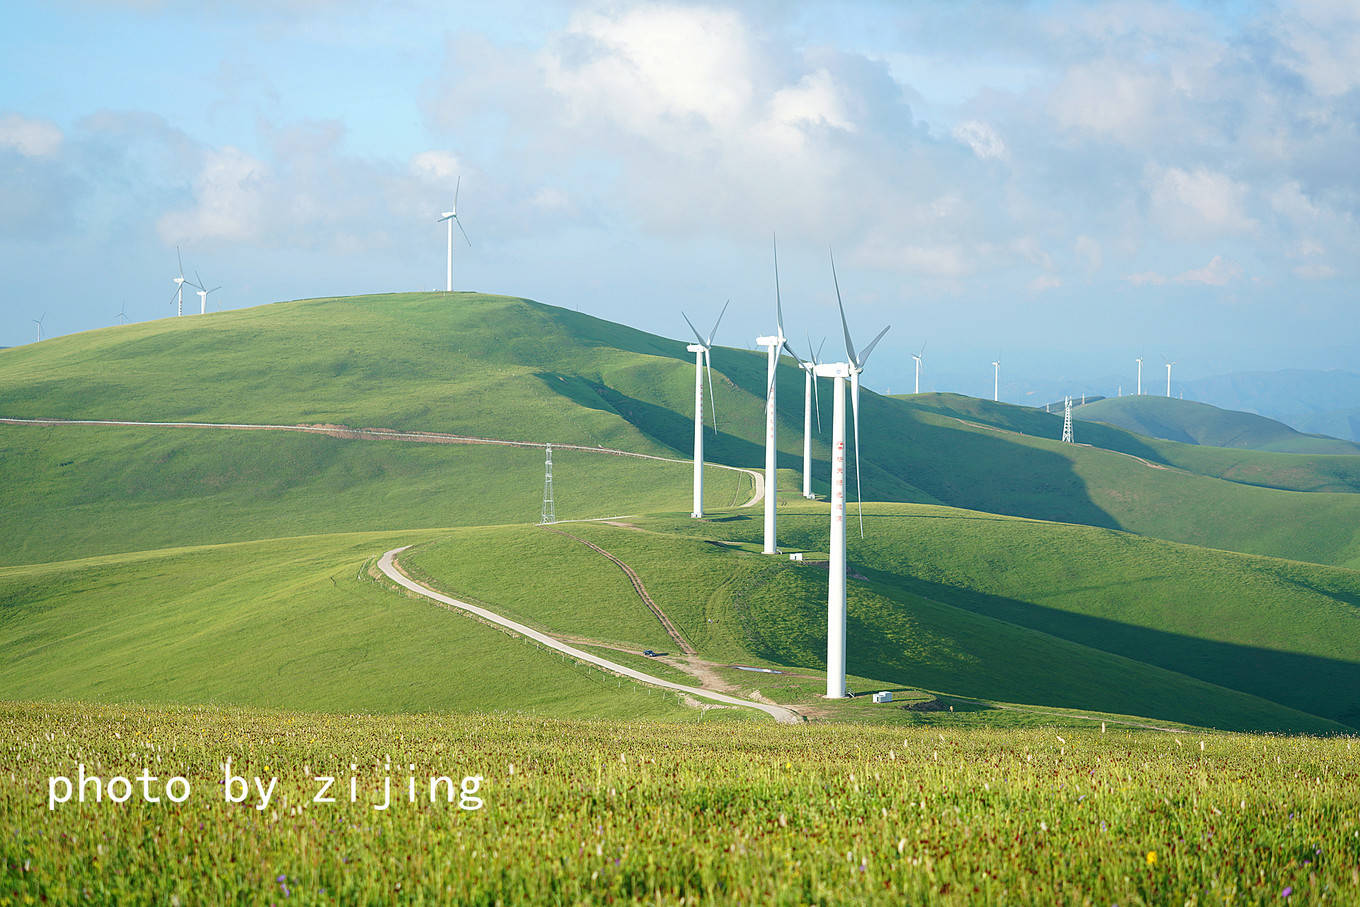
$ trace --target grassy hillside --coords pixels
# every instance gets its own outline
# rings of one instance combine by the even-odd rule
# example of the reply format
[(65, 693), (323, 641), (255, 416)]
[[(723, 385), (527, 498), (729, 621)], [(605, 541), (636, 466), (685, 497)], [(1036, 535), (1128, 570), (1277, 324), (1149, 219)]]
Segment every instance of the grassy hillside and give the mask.
[(1320, 454), (1360, 454), (1360, 445), (1336, 438), (1304, 434), (1280, 422), (1252, 413), (1221, 409), (1208, 404), (1158, 396), (1145, 395), (1102, 399), (1074, 408), (1074, 415), (1086, 421), (1102, 422), (1143, 435), (1190, 444), (1291, 453)]
[(586, 668), (503, 632), (398, 593), (364, 573), (369, 560), (389, 548), (430, 537), (428, 533), (334, 535), (160, 551), (0, 569), (0, 699), (25, 699), (232, 705), (336, 712), (493, 711), (584, 717), (696, 719), (675, 697)]
[[(1196, 549), (1094, 529), (988, 517), (939, 508), (874, 505), (865, 542), (853, 538), (851, 569), (869, 580), (851, 581), (849, 672), (863, 678), (987, 699), (1054, 707), (1076, 707), (1244, 729), (1337, 731), (1337, 722), (1360, 724), (1360, 700), (1336, 696), (1338, 689), (1360, 689), (1359, 573)], [(759, 520), (736, 517), (701, 523), (653, 518), (629, 522), (635, 529), (596, 524), (574, 525), (570, 531), (605, 548), (637, 570), (655, 600), (705, 659), (810, 670), (824, 669), (826, 569), (759, 556)], [(408, 553), (404, 560), (451, 594), (471, 595), (549, 629), (656, 648), (670, 645), (620, 577), (612, 582), (601, 556), (536, 527), (495, 532), (460, 531)], [(784, 538), (814, 551), (826, 545), (826, 516), (801, 507), (785, 516)], [(504, 549), (540, 581), (528, 586), (498, 567), (492, 552)], [(714, 545), (714, 539), (753, 543), (746, 549)]]
[[(63, 426), (0, 426), (0, 564), (34, 563), (117, 552), (334, 532), (536, 522), (541, 511), (544, 452), (533, 448), (364, 441), (285, 432)], [(692, 471), (689, 465), (568, 450), (554, 451), (556, 512), (561, 520), (690, 507)], [(709, 468), (705, 484), (706, 506), (727, 507), (750, 498), (752, 481), (741, 473)]]

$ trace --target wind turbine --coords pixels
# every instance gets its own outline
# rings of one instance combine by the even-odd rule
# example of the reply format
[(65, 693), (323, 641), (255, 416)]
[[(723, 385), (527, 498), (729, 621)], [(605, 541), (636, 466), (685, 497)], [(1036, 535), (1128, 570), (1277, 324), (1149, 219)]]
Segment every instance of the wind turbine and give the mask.
[(872, 350), (888, 331), (887, 326), (857, 355), (850, 335), (832, 257), (832, 269), (846, 346), (847, 362), (818, 364), (816, 375), (834, 379), (832, 464), (828, 609), (827, 698), (844, 698), (846, 694), (845, 673), (846, 590), (845, 471), (845, 386), (847, 377), (851, 385), (855, 441), (857, 499), (860, 503), (860, 531), (863, 538), (862, 507), (859, 472), (859, 376)]
[(917, 354), (912, 354), (915, 361), (915, 381), (914, 394), (920, 393), (919, 381), (923, 359), (923, 355), (926, 344), (924, 342), (921, 351)]
[(126, 310), (125, 300), (120, 308), (120, 312), (117, 317), (120, 318), (122, 323), (125, 324), (129, 321), (125, 308)]
[(999, 360), (991, 362), (994, 367), (994, 402), (999, 402)]
[(177, 303), (177, 317), (182, 316), (183, 312), (183, 285), (188, 282), (190, 286), (199, 286), (191, 282), (187, 281), (183, 274), (182, 259), (179, 246), (176, 247), (179, 269), (179, 276), (173, 279), (176, 284), (176, 290), (172, 298)]
[[(694, 427), (693, 505), (692, 518), (703, 518), (703, 374), (707, 370), (710, 398), (714, 397), (711, 376), (711, 349), (716, 332), (730, 300), (724, 306), (707, 338), (702, 337), (682, 310), (682, 315), (698, 341), (687, 346), (687, 350), (696, 354)], [(714, 399), (713, 406), (713, 418), (715, 437), (717, 432), (716, 415), (716, 404)]]
[(808, 347), (811, 358), (807, 361), (799, 361), (799, 365), (805, 372), (805, 399), (803, 461), (803, 498), (810, 500), (815, 499), (811, 486), (812, 462), (812, 417), (814, 397), (816, 398), (816, 407), (818, 434), (821, 431), (819, 393), (817, 389), (815, 372), (825, 340), (814, 350), (808, 335)]
[(33, 322), (37, 329), (37, 342), (41, 342), (42, 338), (42, 332), (43, 322), (45, 321), (46, 313), (45, 311), (41, 318), (33, 320)]
[(202, 286), (201, 278), (196, 270), (195, 275), (199, 283), (194, 285), (198, 287), (197, 293), (200, 297), (200, 314), (206, 314), (206, 299), (208, 294), (222, 288), (220, 285), (210, 290), (205, 290)]
[(1167, 379), (1167, 388), (1166, 395), (1168, 398), (1172, 396), (1171, 389), (1171, 382), (1172, 366), (1176, 363), (1173, 361), (1166, 361)]
[(772, 234), (776, 291), (777, 331), (775, 335), (758, 337), (756, 341), (757, 345), (766, 347), (768, 352), (765, 454), (765, 485), (763, 553), (770, 554), (776, 553), (776, 424), (777, 420), (776, 399), (776, 380), (778, 360), (782, 352), (788, 348), (782, 322), (782, 306), (779, 287), (777, 257), (777, 241)]
[(447, 257), (446, 280), (446, 292), (452, 292), (452, 250), (453, 246), (452, 235), (452, 227), (456, 221), (470, 249), (470, 241), (456, 213), (457, 202), (461, 179), (460, 175), (456, 182), (454, 203), (451, 211), (442, 212), (436, 222), (447, 222)]
[(1137, 382), (1137, 395), (1142, 395), (1141, 375), (1143, 359), (1140, 357), (1136, 359), (1138, 373)]

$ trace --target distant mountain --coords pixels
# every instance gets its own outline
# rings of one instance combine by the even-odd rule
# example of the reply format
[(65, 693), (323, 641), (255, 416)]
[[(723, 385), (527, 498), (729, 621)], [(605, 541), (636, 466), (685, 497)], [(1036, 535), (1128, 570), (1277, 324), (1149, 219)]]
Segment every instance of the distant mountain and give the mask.
[(1073, 409), (1082, 420), (1102, 422), (1143, 435), (1197, 445), (1290, 453), (1327, 454), (1360, 454), (1360, 445), (1348, 441), (1321, 435), (1301, 433), (1283, 423), (1254, 413), (1224, 409), (1204, 403), (1152, 395), (1104, 398)]
[(1222, 408), (1256, 413), (1285, 423), (1302, 432), (1321, 433), (1360, 442), (1360, 374), (1338, 370), (1287, 369), (1273, 372), (1241, 372), (1187, 381), (1183, 385), (1187, 396)]

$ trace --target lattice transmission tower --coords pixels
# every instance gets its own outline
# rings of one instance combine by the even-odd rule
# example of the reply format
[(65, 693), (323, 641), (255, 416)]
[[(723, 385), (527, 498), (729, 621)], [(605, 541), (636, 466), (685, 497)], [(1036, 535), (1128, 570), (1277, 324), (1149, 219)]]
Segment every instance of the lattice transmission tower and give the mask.
[(545, 475), (542, 507), (540, 524), (547, 524), (556, 522), (555, 513), (555, 505), (553, 487), (553, 469), (551, 445), (547, 443), (546, 452)]
[(1065, 396), (1065, 414), (1063, 432), (1061, 440), (1066, 443), (1074, 443), (1073, 429), (1072, 424), (1072, 404), (1070, 396)]

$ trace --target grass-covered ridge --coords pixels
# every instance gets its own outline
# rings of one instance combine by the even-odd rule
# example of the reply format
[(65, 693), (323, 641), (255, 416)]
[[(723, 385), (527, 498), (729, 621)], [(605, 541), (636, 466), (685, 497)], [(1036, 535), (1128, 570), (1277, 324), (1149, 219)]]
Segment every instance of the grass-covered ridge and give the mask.
[[(1360, 841), (1353, 788), (1360, 752), (1349, 740), (1279, 739), (1220, 734), (1177, 735), (1119, 729), (1055, 730), (655, 725), (495, 716), (337, 716), (246, 710), (138, 708), (0, 703), (0, 827), (0, 898), (51, 902), (186, 903), (205, 898), (222, 903), (673, 903), (695, 898), (715, 904), (1117, 903), (1121, 904), (1242, 903), (1348, 903), (1360, 898)], [(48, 775), (76, 772), (77, 755), (106, 776), (184, 775), (193, 796), (182, 805), (68, 803), (48, 811)], [(407, 776), (478, 776), (479, 810), (402, 801)], [(237, 775), (280, 779), (269, 809), (223, 803), (219, 783), (228, 756)], [(337, 777), (338, 803), (313, 803), (317, 774)], [(376, 811), (385, 759), (390, 759), (394, 803)], [(344, 796), (353, 763), (358, 799)]]

